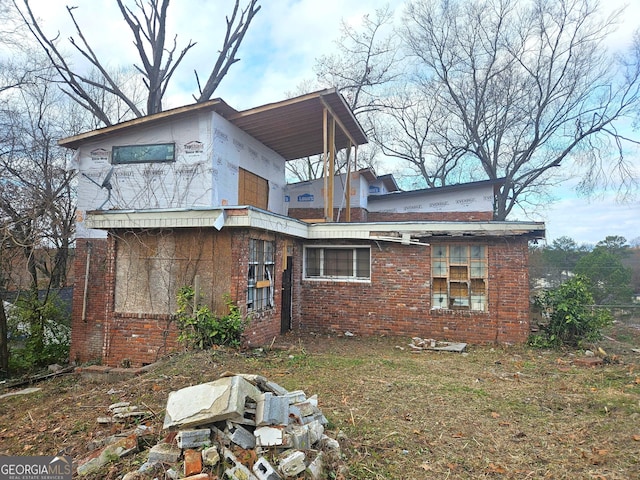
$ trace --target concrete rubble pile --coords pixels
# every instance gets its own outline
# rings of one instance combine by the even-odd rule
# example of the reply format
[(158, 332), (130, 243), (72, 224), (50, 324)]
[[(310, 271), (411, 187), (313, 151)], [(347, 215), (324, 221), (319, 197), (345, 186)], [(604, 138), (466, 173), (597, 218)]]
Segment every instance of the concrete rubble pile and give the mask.
[[(215, 381), (184, 388), (170, 393), (167, 402), (163, 428), (167, 433), (162, 441), (151, 448), (147, 462), (137, 471), (125, 475), (123, 480), (139, 478), (141, 473), (161, 470), (166, 478), (251, 480), (283, 480), (289, 478), (318, 480), (324, 478), (327, 467), (339, 463), (340, 447), (338, 442), (323, 433), (327, 421), (319, 408), (316, 395), (308, 398), (302, 390), (289, 391), (259, 375), (236, 374), (225, 376)], [(176, 467), (181, 463), (183, 468)]]

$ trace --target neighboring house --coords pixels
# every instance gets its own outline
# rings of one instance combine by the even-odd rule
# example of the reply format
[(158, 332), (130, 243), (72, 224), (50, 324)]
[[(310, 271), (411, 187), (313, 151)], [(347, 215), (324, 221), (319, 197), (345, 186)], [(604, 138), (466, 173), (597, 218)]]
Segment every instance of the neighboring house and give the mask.
[[(366, 143), (366, 136), (340, 94), (331, 89), (239, 112), (219, 100), (179, 108), (61, 140), (60, 145), (75, 149), (79, 174), (77, 246), (71, 359), (80, 362), (99, 360), (108, 365), (149, 363), (178, 348), (175, 322), (176, 292), (183, 285), (197, 285), (204, 302), (223, 313), (225, 293), (251, 318), (245, 333), (247, 345), (265, 345), (286, 331), (349, 332), (359, 335), (396, 335), (430, 337), (476, 343), (525, 341), (529, 332), (528, 240), (545, 236), (542, 222), (492, 222), (495, 181), (401, 193), (392, 177), (366, 170), (333, 176), (335, 151)], [(285, 185), (285, 165), (288, 160), (324, 153), (328, 174), (319, 181)]]

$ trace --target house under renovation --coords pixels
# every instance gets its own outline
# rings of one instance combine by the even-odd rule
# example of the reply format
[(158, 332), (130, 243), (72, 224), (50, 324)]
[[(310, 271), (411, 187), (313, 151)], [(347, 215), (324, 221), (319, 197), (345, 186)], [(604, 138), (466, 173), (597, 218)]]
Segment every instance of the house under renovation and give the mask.
[[(63, 139), (59, 144), (75, 150), (78, 174), (78, 212), (71, 359), (78, 362), (99, 361), (106, 365), (145, 365), (178, 348), (175, 318), (177, 290), (195, 285), (205, 303), (224, 314), (226, 294), (250, 320), (244, 336), (247, 345), (263, 345), (289, 330), (324, 333), (349, 331), (357, 335), (405, 335), (475, 343), (525, 341), (529, 332), (528, 241), (545, 236), (542, 222), (493, 222), (494, 193), (499, 183), (489, 181), (407, 192), (400, 191), (391, 175), (377, 176), (371, 169), (353, 171), (358, 147), (368, 139), (339, 92), (330, 89), (239, 112), (219, 99), (175, 109)], [(326, 170), (322, 179), (289, 185), (285, 181), (286, 161), (321, 154)], [(335, 175), (336, 151), (351, 149), (348, 173)]]

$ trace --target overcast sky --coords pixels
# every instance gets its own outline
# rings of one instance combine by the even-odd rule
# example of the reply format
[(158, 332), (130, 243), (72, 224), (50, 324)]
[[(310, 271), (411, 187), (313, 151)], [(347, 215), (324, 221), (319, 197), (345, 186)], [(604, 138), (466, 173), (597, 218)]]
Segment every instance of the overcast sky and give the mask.
[[(234, 65), (214, 96), (222, 98), (233, 107), (240, 110), (283, 99), (306, 79), (312, 79), (315, 59), (321, 55), (331, 53), (343, 19), (347, 24), (358, 25), (364, 15), (388, 4), (400, 13), (404, 2), (376, 0), (359, 1), (331, 0), (262, 0), (262, 8), (255, 18), (239, 54), (241, 61)], [(531, 219), (547, 222), (547, 243), (561, 236), (570, 236), (579, 243), (595, 243), (608, 235), (621, 235), (630, 240), (640, 237), (640, 200), (625, 204), (618, 203), (613, 193), (591, 200), (577, 196), (568, 184), (556, 191), (557, 201)], [(184, 61), (165, 103), (165, 109), (193, 102), (192, 94), (196, 92), (194, 69), (198, 70), (202, 82), (208, 74), (207, 68), (214, 63), (224, 32), (224, 15), (228, 14), (232, 1), (192, 0), (173, 0), (169, 7), (170, 35), (178, 33), (178, 48), (183, 47), (190, 40), (197, 42)], [(109, 56), (113, 65), (137, 62), (128, 28), (123, 24), (114, 0), (31, 0), (34, 10), (44, 21), (45, 30), (53, 36), (59, 30), (66, 38), (74, 31), (64, 5), (77, 5), (76, 16), (95, 50), (101, 55)], [(605, 0), (606, 8), (611, 9), (629, 4), (622, 23), (609, 40), (614, 46), (630, 44), (633, 29), (640, 27), (640, 1)], [(518, 219), (528, 219), (520, 214)]]

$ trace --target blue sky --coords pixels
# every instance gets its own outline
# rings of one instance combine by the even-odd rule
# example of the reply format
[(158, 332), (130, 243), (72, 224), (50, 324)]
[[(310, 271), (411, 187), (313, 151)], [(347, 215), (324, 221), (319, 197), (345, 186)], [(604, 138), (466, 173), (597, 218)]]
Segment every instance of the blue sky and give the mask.
[[(241, 61), (235, 64), (215, 94), (239, 110), (283, 99), (306, 79), (313, 79), (313, 66), (316, 58), (332, 51), (342, 20), (357, 26), (364, 15), (388, 4), (401, 13), (403, 1), (285, 0), (262, 0), (263, 5), (248, 33), (239, 55)], [(592, 199), (579, 197), (571, 187), (571, 182), (567, 182), (555, 190), (554, 194), (557, 199), (544, 210), (529, 216), (518, 214), (516, 219), (546, 221), (548, 243), (561, 236), (570, 236), (579, 243), (595, 243), (608, 235), (621, 235), (630, 240), (640, 237), (640, 198), (626, 204), (617, 203), (615, 193), (604, 192), (601, 197)], [(190, 39), (198, 43), (189, 53), (175, 77), (175, 89), (169, 92), (164, 108), (174, 107), (194, 102), (192, 96), (196, 87), (193, 71), (197, 69), (202, 80), (208, 75), (206, 69), (214, 61), (224, 30), (224, 18), (232, 1), (174, 0), (169, 6), (170, 34), (178, 33), (178, 48), (183, 47)], [(112, 64), (130, 64), (136, 60), (128, 30), (121, 22), (114, 0), (75, 0), (77, 18), (98, 54), (112, 58)], [(68, 0), (31, 0), (34, 10), (44, 21), (46, 31), (53, 35), (60, 30), (66, 38), (73, 29), (65, 9)], [(609, 10), (629, 4), (623, 17), (624, 21), (610, 37), (610, 43), (613, 48), (629, 44), (634, 29), (640, 26), (640, 1), (626, 2), (622, 0), (608, 0), (602, 4)]]

